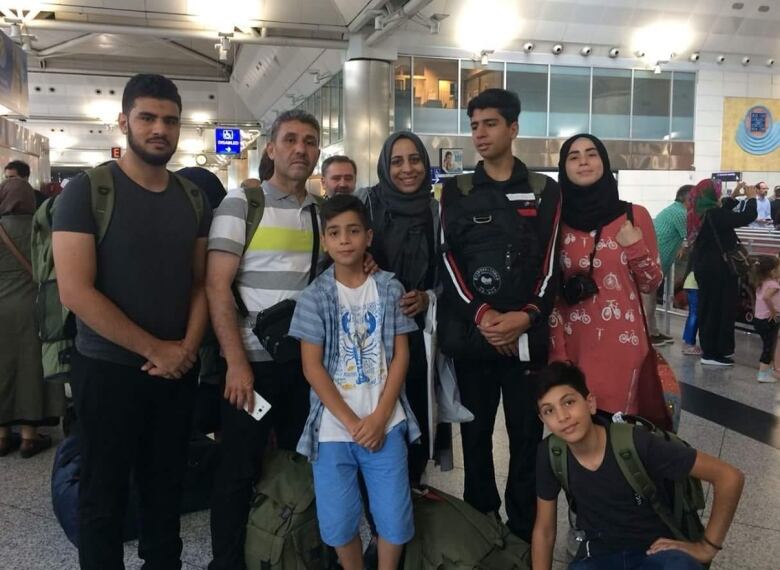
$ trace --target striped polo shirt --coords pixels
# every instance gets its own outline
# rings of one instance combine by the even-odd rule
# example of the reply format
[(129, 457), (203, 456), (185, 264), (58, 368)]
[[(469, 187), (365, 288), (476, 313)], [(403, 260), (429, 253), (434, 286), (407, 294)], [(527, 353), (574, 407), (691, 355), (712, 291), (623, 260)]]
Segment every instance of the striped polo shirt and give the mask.
[[(249, 313), (242, 321), (239, 317), (242, 338), (249, 360), (254, 362), (272, 360), (252, 332), (257, 313), (287, 299), (296, 299), (308, 283), (311, 263), (314, 236), (310, 208), (316, 208), (316, 200), (308, 192), (302, 204), (296, 197), (281, 191), (266, 181), (263, 185), (265, 204), (262, 220), (244, 254), (248, 202), (242, 188), (230, 190), (215, 212), (209, 235), (208, 246), (209, 251), (225, 251), (242, 257), (236, 276), (236, 284)], [(321, 253), (320, 264), (324, 261)]]

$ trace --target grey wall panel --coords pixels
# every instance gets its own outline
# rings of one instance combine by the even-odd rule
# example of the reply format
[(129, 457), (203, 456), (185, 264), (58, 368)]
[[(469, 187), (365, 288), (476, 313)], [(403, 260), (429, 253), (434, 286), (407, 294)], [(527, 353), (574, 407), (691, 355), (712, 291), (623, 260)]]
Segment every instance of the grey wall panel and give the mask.
[(359, 59), (346, 62), (343, 69), (344, 93), (344, 152), (356, 162), (358, 169), (358, 187), (372, 185), (377, 182), (376, 165), (382, 145), (390, 133), (391, 111), (394, 105), (393, 98), (392, 68), (389, 62), (369, 59)]

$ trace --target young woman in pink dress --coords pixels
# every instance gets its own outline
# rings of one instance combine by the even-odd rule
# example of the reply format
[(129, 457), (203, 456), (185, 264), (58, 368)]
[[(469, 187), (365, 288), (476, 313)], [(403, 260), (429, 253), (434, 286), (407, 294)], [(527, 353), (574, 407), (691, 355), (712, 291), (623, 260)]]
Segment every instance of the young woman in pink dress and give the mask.
[(560, 253), (563, 287), (550, 318), (551, 336), (551, 360), (570, 360), (583, 370), (600, 409), (612, 412), (641, 413), (638, 397), (640, 372), (651, 348), (643, 320), (640, 292), (646, 293), (657, 290), (662, 278), (652, 220), (645, 207), (621, 201), (605, 147), (599, 139), (589, 134), (579, 134), (567, 140), (561, 150), (559, 162), (559, 180), (563, 196)]

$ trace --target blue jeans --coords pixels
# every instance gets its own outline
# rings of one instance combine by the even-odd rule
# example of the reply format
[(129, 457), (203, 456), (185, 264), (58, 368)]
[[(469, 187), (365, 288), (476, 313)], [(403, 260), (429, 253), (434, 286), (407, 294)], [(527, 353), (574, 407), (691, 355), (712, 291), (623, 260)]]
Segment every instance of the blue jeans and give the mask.
[(696, 337), (698, 330), (698, 289), (686, 289), (688, 301), (688, 316), (684, 326), (683, 338), (684, 342), (690, 345), (696, 345)]
[(576, 561), (570, 564), (569, 570), (702, 570), (703, 566), (688, 554), (678, 550), (667, 550), (648, 556), (643, 550), (627, 550), (613, 554)]

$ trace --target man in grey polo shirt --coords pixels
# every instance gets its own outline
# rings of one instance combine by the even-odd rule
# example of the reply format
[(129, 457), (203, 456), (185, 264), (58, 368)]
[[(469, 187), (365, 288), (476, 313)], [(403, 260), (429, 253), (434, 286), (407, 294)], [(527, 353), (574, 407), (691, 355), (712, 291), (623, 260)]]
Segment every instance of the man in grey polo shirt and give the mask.
[[(208, 242), (207, 292), (212, 322), (227, 363), (227, 370), (222, 403), (222, 462), (217, 474), (211, 514), (211, 526), (213, 559), (209, 566), (211, 570), (244, 569), (245, 531), (253, 483), (259, 475), (259, 467), (270, 430), (274, 428), (280, 448), (294, 450), (307, 417), (309, 387), (302, 373), (300, 361), (277, 363), (265, 351), (251, 330), (258, 313), (286, 299), (296, 299), (309, 282), (315, 229), (312, 222), (312, 209), (316, 209), (316, 203), (304, 186), (319, 158), (319, 124), (313, 116), (298, 109), (281, 113), (274, 123), (266, 150), (274, 165), (274, 175), (263, 184), (265, 206), (261, 222), (247, 246), (245, 236), (248, 205), (243, 189), (231, 190), (216, 211)], [(245, 410), (254, 404), (254, 390), (272, 404), (271, 412), (260, 421), (254, 420)], [(234, 282), (249, 315), (239, 319), (231, 286)]]

